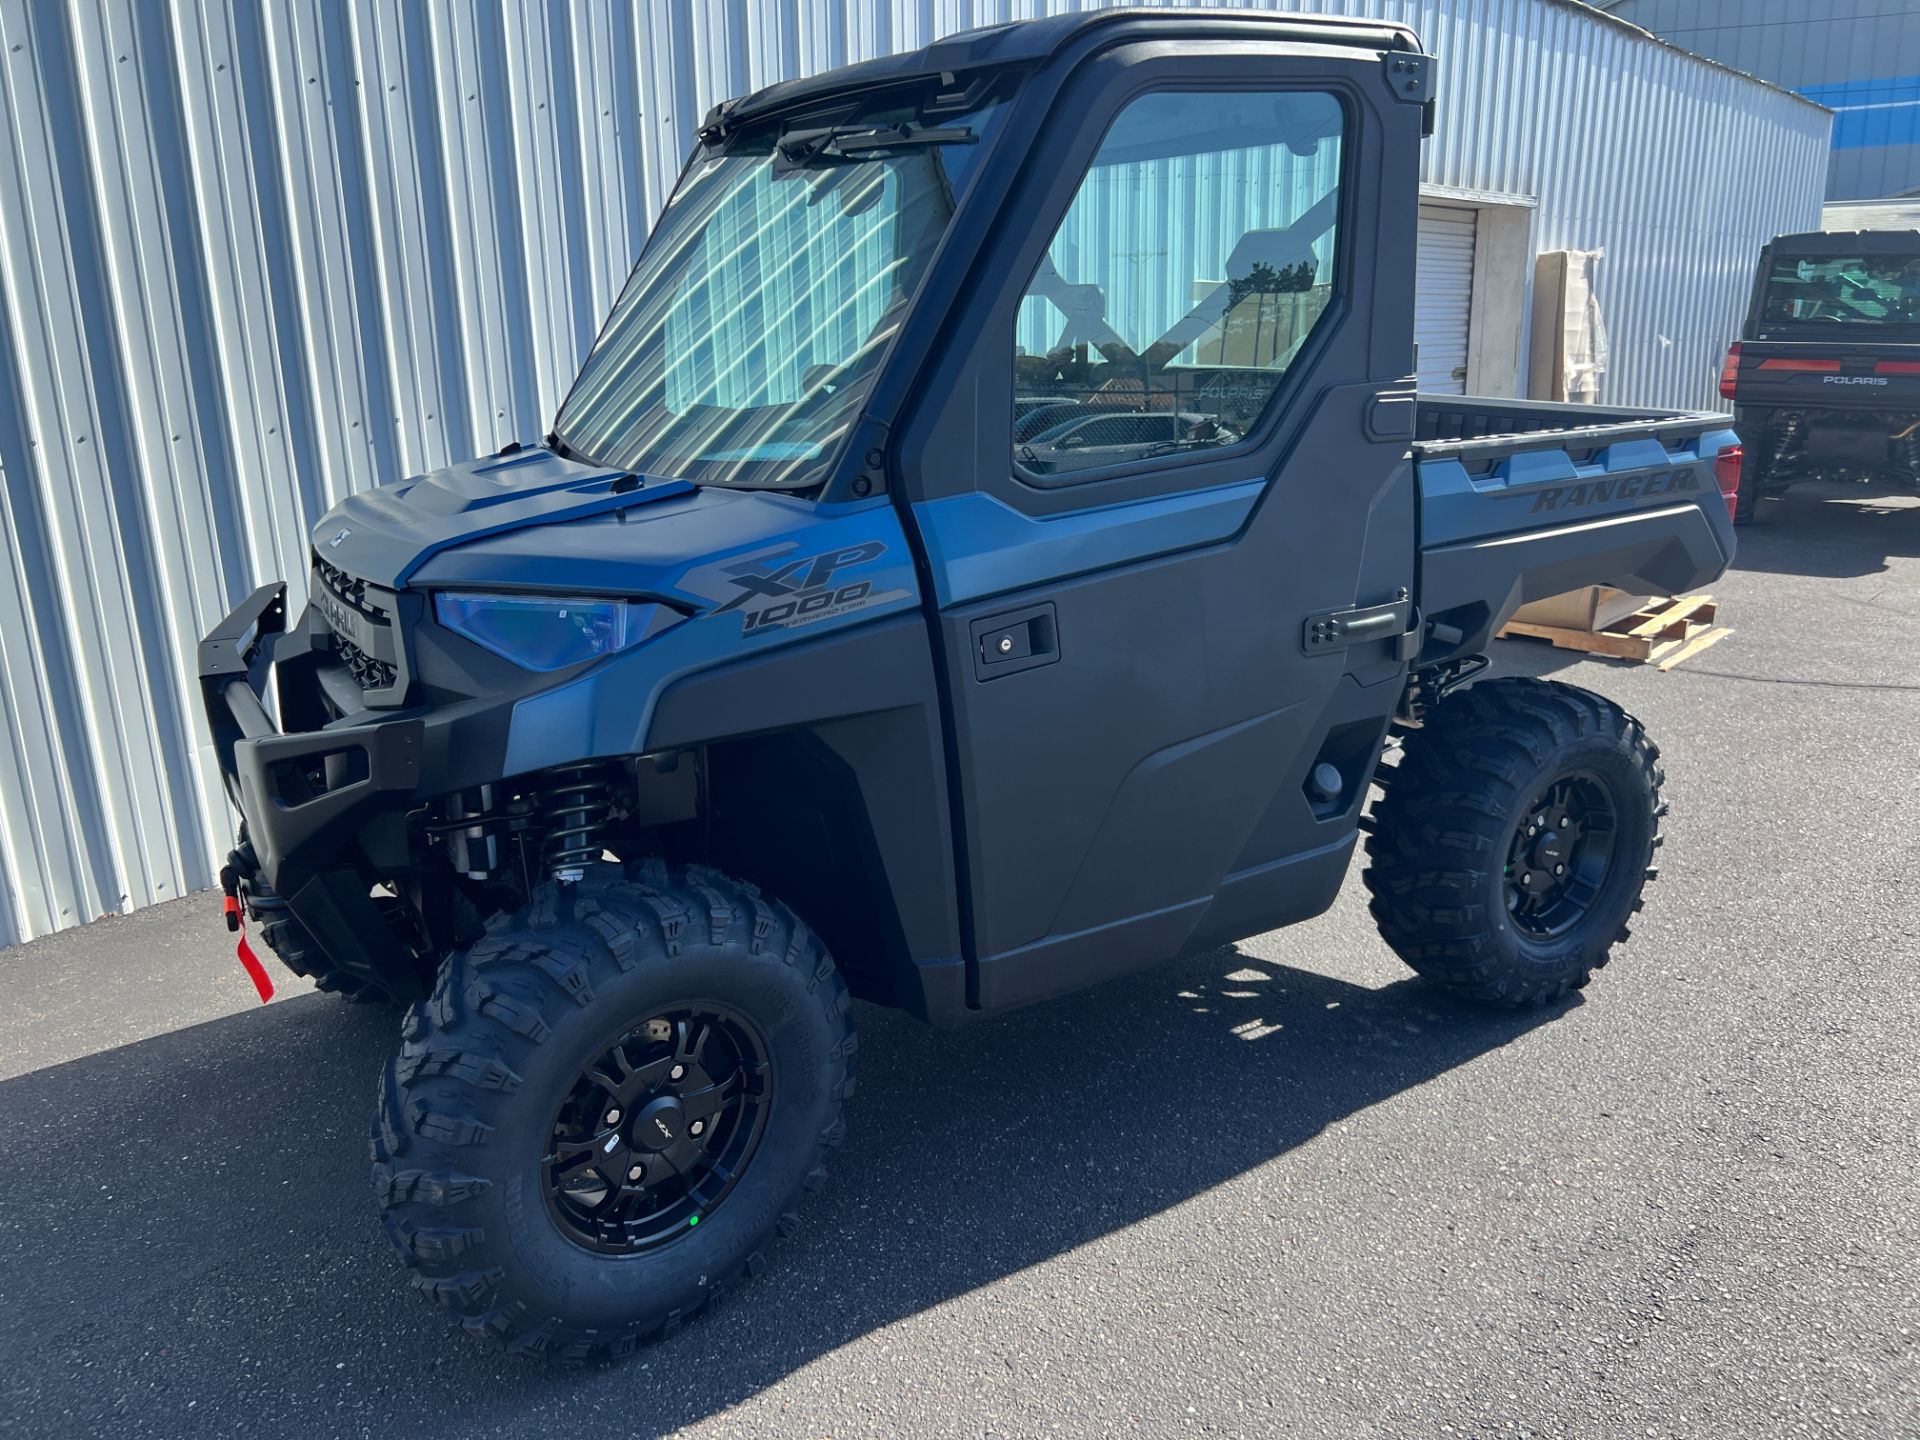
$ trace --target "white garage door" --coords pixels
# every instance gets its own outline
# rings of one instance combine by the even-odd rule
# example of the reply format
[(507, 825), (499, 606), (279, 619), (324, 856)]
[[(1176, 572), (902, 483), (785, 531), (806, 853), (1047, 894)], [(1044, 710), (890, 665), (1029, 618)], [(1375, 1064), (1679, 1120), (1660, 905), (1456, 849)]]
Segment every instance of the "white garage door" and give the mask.
[(1467, 207), (1420, 203), (1418, 213), (1418, 251), (1415, 337), (1418, 348), (1418, 387), (1422, 392), (1460, 394), (1465, 388), (1477, 212)]

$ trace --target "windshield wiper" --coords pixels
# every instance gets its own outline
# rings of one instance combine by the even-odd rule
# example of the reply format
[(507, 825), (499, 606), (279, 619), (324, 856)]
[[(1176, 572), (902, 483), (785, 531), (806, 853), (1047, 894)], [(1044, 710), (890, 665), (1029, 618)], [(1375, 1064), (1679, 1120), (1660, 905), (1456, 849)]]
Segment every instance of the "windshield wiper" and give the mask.
[(777, 146), (782, 161), (789, 166), (802, 166), (825, 158), (856, 159), (874, 152), (939, 145), (977, 143), (978, 136), (968, 127), (902, 126), (820, 127), (788, 131), (781, 136)]

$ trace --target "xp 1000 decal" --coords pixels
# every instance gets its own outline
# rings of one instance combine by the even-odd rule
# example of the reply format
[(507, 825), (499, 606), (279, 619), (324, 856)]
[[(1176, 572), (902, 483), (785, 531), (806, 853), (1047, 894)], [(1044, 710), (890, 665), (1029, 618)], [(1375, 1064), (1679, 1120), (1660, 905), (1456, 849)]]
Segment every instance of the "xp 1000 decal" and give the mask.
[(714, 588), (727, 593), (715, 614), (741, 613), (743, 635), (800, 627), (893, 601), (911, 598), (911, 591), (891, 584), (887, 568), (878, 564), (889, 551), (885, 542), (868, 539), (817, 553), (794, 555), (799, 546), (792, 544), (713, 567), (706, 573), (721, 583)]

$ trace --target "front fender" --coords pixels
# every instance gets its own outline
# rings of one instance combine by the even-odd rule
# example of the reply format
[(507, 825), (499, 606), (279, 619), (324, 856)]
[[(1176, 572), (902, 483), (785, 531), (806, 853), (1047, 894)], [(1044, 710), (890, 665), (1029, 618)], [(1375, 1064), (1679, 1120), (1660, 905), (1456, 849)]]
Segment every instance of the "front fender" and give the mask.
[(883, 499), (847, 505), (795, 504), (791, 531), (720, 556), (691, 558), (672, 581), (671, 592), (700, 606), (695, 614), (635, 649), (596, 666), (573, 681), (522, 699), (515, 705), (508, 735), (505, 774), (521, 774), (588, 759), (617, 757), (644, 752), (659, 699), (668, 688), (700, 673), (919, 608), (920, 592), (911, 556), (896, 513)]

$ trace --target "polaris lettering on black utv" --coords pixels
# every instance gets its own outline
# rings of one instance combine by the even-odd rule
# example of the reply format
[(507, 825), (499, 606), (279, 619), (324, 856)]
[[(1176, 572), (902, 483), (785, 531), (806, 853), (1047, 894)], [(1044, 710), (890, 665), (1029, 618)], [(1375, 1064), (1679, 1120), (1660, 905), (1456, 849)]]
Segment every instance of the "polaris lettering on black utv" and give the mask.
[(1742, 339), (1730, 346), (1720, 377), (1720, 395), (1734, 402), (1736, 428), (1744, 440), (1745, 470), (1736, 517), (1742, 524), (1760, 516), (1759, 501), (1809, 479), (1879, 481), (1920, 489), (1920, 231), (1783, 234), (1761, 253)]
[[(203, 644), (204, 696), (242, 830), (229, 883), (280, 958), (326, 987), (408, 1002), (400, 1049), (383, 1079), (372, 1140), (377, 1201), (418, 1286), (475, 1334), (569, 1359), (618, 1350), (687, 1316), (759, 1258), (821, 1176), (855, 1081), (849, 993), (950, 1026), (1319, 914), (1346, 877), (1371, 784), (1367, 880), (1386, 941), (1434, 982), (1497, 1004), (1539, 1004), (1588, 982), (1639, 907), (1662, 812), (1657, 751), (1633, 718), (1585, 690), (1528, 680), (1471, 681), (1492, 630), (1523, 601), (1599, 581), (1670, 593), (1717, 576), (1734, 545), (1721, 483), (1736, 439), (1720, 417), (1415, 397), (1412, 378), (1417, 175), (1434, 69), (1405, 28), (1334, 20), (1127, 10), (996, 27), (720, 105), (546, 441), (352, 497), (319, 523), (297, 618), (284, 583), (259, 590)], [(1390, 731), (1406, 737), (1400, 763), (1376, 770)]]

